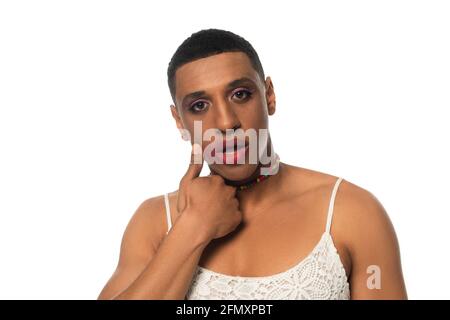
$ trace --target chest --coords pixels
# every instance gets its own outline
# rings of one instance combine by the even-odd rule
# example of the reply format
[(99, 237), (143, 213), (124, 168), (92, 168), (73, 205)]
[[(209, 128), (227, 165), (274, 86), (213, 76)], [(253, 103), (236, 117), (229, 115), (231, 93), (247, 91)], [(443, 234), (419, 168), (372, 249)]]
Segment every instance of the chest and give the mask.
[(314, 210), (298, 207), (296, 209), (291, 206), (280, 206), (270, 209), (266, 212), (261, 212), (250, 218), (248, 222), (244, 220), (235, 231), (224, 237), (214, 240), (205, 248), (199, 262), (200, 267), (224, 274), (246, 276), (266, 276), (282, 272), (296, 264), (308, 255), (314, 248), (320, 240), (325, 228), (326, 219), (320, 213), (320, 208)]
[(323, 233), (319, 241), (310, 253), (298, 263), (284, 271), (266, 276), (240, 276), (220, 273), (201, 267), (197, 268), (186, 296), (187, 299), (227, 299), (231, 300), (242, 299), (255, 299), (259, 300), (272, 299), (286, 299), (301, 300), (308, 299), (341, 300), (350, 298), (350, 290), (345, 271), (334, 248), (329, 233)]

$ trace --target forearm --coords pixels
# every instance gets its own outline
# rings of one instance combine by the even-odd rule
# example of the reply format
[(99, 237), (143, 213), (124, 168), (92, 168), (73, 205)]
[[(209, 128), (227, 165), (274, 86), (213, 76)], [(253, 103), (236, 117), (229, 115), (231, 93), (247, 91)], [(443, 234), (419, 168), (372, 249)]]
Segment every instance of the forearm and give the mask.
[[(199, 261), (201, 254), (200, 255), (194, 254), (190, 255), (184, 264), (179, 269), (172, 282), (167, 292), (167, 299), (179, 299), (178, 292), (187, 292), (192, 281), (193, 276)], [(205, 246), (202, 246), (201, 249), (202, 253)], [(185, 297), (183, 295), (183, 300)]]
[(163, 240), (154, 256), (143, 271), (129, 287), (112, 299), (147, 299), (151, 300), (162, 299), (184, 299), (199, 259), (208, 242), (203, 235), (199, 232), (197, 223), (188, 217), (180, 217), (174, 225), (169, 233)]

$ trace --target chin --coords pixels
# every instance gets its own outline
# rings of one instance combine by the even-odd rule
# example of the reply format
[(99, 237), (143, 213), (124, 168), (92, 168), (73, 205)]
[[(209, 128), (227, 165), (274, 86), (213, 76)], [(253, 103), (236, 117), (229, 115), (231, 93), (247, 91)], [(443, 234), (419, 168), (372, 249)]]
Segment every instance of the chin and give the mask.
[(246, 179), (250, 177), (254, 173), (258, 166), (257, 164), (243, 164), (231, 165), (219, 164), (215, 164), (210, 166), (211, 171), (213, 171), (221, 176), (225, 179), (231, 181), (241, 181)]

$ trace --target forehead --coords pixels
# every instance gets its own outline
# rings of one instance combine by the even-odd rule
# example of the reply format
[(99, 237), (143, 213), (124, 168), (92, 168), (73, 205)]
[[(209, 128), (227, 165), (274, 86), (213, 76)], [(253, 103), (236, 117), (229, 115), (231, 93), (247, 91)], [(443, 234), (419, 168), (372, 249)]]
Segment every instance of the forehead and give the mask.
[(220, 88), (232, 81), (244, 77), (248, 77), (258, 84), (259, 76), (252, 66), (251, 61), (245, 53), (241, 52), (226, 52), (204, 58), (198, 59), (183, 65), (175, 72), (176, 96), (177, 102), (180, 102), (185, 95), (195, 91), (203, 90), (207, 91)]

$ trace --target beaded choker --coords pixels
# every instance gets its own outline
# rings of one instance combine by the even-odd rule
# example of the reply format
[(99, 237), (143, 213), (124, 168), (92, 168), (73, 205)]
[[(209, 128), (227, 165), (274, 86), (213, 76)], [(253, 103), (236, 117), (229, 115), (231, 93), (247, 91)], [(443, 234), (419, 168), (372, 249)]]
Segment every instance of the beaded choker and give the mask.
[(275, 154), (275, 159), (274, 163), (272, 163), (268, 170), (268, 174), (261, 174), (255, 179), (249, 182), (242, 185), (237, 186), (238, 189), (241, 190), (247, 189), (260, 182), (264, 180), (265, 180), (272, 175), (274, 175), (274, 172), (278, 172), (279, 165), (280, 161), (278, 154)]

